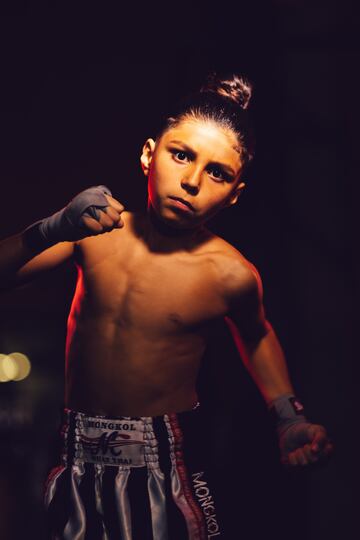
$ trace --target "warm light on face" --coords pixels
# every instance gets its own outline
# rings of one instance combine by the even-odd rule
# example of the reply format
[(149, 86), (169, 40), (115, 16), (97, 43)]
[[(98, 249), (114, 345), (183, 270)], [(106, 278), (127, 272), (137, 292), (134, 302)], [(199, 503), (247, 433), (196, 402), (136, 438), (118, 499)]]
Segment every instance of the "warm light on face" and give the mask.
[(228, 180), (236, 180), (240, 172), (241, 168), (240, 149), (235, 134), (210, 121), (192, 120), (189, 119), (182, 122), (177, 126), (171, 129), (163, 135), (163, 144), (177, 144), (188, 150), (191, 157), (203, 163), (204, 167), (217, 167), (228, 175)]
[[(164, 132), (156, 142), (149, 140), (147, 149), (143, 155), (143, 159), (149, 170), (148, 194), (150, 203), (158, 215), (176, 227), (194, 227), (205, 222), (223, 208), (235, 203), (239, 194), (245, 185), (243, 182), (239, 183), (242, 165), (239, 144), (235, 134), (214, 122), (197, 119), (186, 119)], [(194, 212), (182, 212), (171, 204), (172, 198), (183, 199), (192, 206)]]

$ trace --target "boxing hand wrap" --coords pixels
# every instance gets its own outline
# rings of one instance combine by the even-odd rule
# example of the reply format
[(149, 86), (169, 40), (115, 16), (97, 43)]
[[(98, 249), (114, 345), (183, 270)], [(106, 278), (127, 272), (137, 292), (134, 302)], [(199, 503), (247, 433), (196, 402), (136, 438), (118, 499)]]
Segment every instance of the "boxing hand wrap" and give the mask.
[(304, 408), (300, 401), (292, 394), (283, 394), (268, 404), (268, 406), (276, 427), (278, 435), (282, 461), (286, 463), (288, 453), (310, 442), (309, 431), (312, 424), (308, 422), (304, 414)]
[(99, 210), (104, 210), (109, 204), (104, 194), (111, 196), (111, 192), (105, 185), (99, 185), (85, 190), (74, 197), (66, 207), (60, 210), (49, 217), (39, 220), (27, 228), (23, 233), (24, 244), (34, 249), (45, 249), (61, 241), (75, 241), (95, 234), (86, 228), (82, 222), (82, 217), (86, 216), (91, 217), (99, 221)]

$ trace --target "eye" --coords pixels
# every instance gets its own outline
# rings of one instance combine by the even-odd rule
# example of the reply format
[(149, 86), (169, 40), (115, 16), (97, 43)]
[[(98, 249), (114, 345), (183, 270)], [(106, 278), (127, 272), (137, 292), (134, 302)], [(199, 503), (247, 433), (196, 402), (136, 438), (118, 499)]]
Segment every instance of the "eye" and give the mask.
[(189, 159), (189, 155), (186, 151), (173, 149), (171, 152), (176, 158), (176, 160), (181, 161), (185, 161), (187, 156)]
[(212, 171), (212, 175), (217, 181), (219, 180), (223, 182), (224, 181), (229, 180), (229, 175), (228, 175), (221, 169), (217, 167), (213, 167), (207, 170)]

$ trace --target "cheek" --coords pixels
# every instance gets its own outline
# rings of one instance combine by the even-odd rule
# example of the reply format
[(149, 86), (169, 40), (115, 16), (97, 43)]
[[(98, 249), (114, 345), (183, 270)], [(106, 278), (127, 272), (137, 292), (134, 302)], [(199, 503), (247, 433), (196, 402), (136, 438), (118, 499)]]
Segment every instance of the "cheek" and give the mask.
[(156, 176), (153, 172), (152, 171), (148, 178), (148, 194), (149, 198), (153, 201), (156, 199), (157, 185)]
[(166, 178), (166, 175), (159, 171), (158, 167), (153, 166), (150, 171), (148, 179), (148, 194), (152, 201), (155, 201), (164, 189), (164, 178)]
[(227, 202), (228, 202), (229, 196), (224, 195), (224, 193), (215, 193), (217, 194), (211, 193), (207, 199), (206, 204), (206, 211), (205, 209), (206, 214), (212, 215), (217, 212), (224, 208)]
[(163, 159), (159, 159), (154, 163), (153, 161), (150, 173), (150, 182), (156, 189), (160, 190), (168, 183), (172, 176), (171, 175), (172, 171), (171, 170), (171, 166)]

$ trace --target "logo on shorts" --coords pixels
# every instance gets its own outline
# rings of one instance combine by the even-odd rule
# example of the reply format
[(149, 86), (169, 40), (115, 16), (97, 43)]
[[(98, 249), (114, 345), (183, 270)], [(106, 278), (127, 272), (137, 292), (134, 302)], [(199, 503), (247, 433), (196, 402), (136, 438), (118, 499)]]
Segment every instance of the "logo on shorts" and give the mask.
[(202, 511), (204, 515), (208, 534), (208, 539), (210, 539), (220, 535), (220, 530), (216, 515), (215, 506), (213, 499), (214, 498), (210, 495), (210, 491), (206, 481), (200, 479), (205, 472), (200, 472), (198, 473), (193, 473), (192, 476), (193, 480), (193, 484), (196, 496), (200, 504)]
[(118, 438), (125, 439), (130, 439), (130, 436), (125, 434), (119, 434), (118, 431), (113, 431), (109, 433), (104, 433), (97, 437), (88, 437), (84, 435), (81, 436), (81, 440), (85, 449), (88, 449), (92, 455), (97, 455), (101, 453), (104, 457), (108, 452), (113, 456), (118, 456), (122, 453), (122, 449), (117, 449), (127, 443), (122, 440), (117, 440)]
[(76, 424), (76, 432), (78, 436), (75, 446), (75, 458), (86, 462), (110, 465), (121, 465), (134, 467), (145, 466), (144, 455), (144, 438), (143, 427), (140, 421), (129, 421), (102, 419), (88, 417), (83, 421), (79, 420)]
[(89, 420), (85, 422), (84, 427), (87, 428), (105, 429), (109, 430), (128, 431), (136, 431), (135, 423), (110, 421), (96, 420)]

